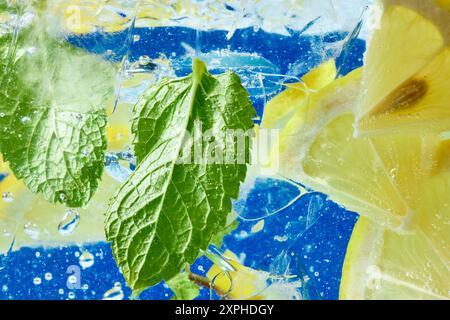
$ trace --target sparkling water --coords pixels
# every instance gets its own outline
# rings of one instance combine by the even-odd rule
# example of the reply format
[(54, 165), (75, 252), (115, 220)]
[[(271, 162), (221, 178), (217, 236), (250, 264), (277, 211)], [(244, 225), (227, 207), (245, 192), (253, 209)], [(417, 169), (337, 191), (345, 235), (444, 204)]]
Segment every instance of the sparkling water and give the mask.
[[(181, 77), (190, 73), (193, 57), (204, 60), (213, 75), (231, 70), (239, 75), (258, 114), (254, 121), (259, 125), (268, 101), (283, 90), (286, 84), (299, 81), (304, 74), (330, 58), (335, 58), (340, 76), (362, 65), (366, 33), (362, 20), (369, 1), (345, 1), (345, 5), (332, 1), (307, 1), (305, 8), (292, 7), (289, 1), (282, 1), (279, 6), (268, 0), (252, 3), (243, 8), (236, 0), (226, 7), (221, 2), (217, 2), (218, 13), (206, 5), (201, 14), (188, 17), (160, 17), (159, 23), (153, 19), (135, 19), (137, 11), (145, 10), (146, 0), (140, 8), (137, 1), (127, 1), (114, 8), (116, 13), (129, 19), (119, 27), (109, 28), (94, 19), (89, 26), (69, 26), (57, 36), (83, 50), (117, 66), (116, 86), (111, 98), (114, 108), (109, 117), (115, 122), (121, 111), (129, 109), (146, 89), (165, 78)], [(209, 249), (218, 260), (226, 250), (231, 250), (244, 265), (267, 273), (267, 286), (284, 298), (303, 299), (337, 299), (344, 255), (357, 216), (327, 199), (324, 195), (307, 190), (299, 184), (276, 176), (259, 178), (244, 183), (239, 198), (233, 204), (239, 223), (238, 227), (225, 237), (222, 247)], [(5, 209), (0, 209), (0, 227), (0, 299), (95, 299), (116, 300), (129, 299), (132, 294), (112, 256), (110, 245), (104, 241), (94, 242), (64, 242), (64, 246), (47, 240), (49, 234), (58, 233), (61, 238), (75, 237), (85, 217), (82, 211), (64, 206), (54, 209), (55, 222), (52, 229), (41, 228), (39, 219), (27, 221), (27, 216), (14, 216), (14, 223), (8, 222), (3, 217), (14, 204), (19, 212), (27, 212), (27, 202), (19, 203), (24, 199), (31, 196), (21, 189), (7, 190), (10, 182), (6, 168), (0, 175), (0, 185)], [(119, 183), (126, 181), (136, 168), (136, 160), (127, 145), (118, 150), (109, 149), (105, 160), (105, 172), (112, 181)], [(173, 293), (164, 282), (142, 292), (139, 299), (170, 299)], [(1, 25), (0, 33), (29, 24), (30, 16), (24, 15)], [(190, 268), (204, 277), (212, 265), (211, 259), (202, 256)], [(198, 299), (220, 299), (217, 294), (203, 287)], [(13, 248), (15, 236), (24, 234), (30, 238), (24, 244)], [(107, 203), (91, 203), (99, 210), (92, 210), (102, 218)], [(20, 119), (21, 124), (27, 126), (38, 120), (31, 115)], [(87, 161), (94, 156), (91, 149), (84, 149), (83, 154)], [(58, 195), (63, 204), (68, 200), (69, 194), (62, 192)], [(118, 141), (129, 133), (128, 129), (117, 135)], [(83, 121), (82, 114), (76, 114), (75, 121)], [(30, 48), (24, 54), (33, 55), (35, 49)], [(209, 24), (205, 22), (204, 15), (212, 17)], [(192, 5), (198, 5), (199, 1), (191, 1)], [(55, 1), (55, 7), (63, 2)]]

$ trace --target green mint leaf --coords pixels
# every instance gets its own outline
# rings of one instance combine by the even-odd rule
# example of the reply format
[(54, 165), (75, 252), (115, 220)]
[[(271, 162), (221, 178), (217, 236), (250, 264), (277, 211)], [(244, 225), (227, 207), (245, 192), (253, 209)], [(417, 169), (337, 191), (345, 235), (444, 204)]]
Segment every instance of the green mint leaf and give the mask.
[[(249, 99), (249, 94), (242, 85), (239, 77), (231, 72), (216, 76), (209, 75), (204, 63), (196, 59), (193, 66), (193, 74), (187, 77), (163, 81), (160, 85), (150, 88), (141, 98), (135, 107), (132, 129), (135, 135), (134, 146), (138, 165), (135, 171), (119, 190), (111, 201), (107, 214), (105, 227), (107, 238), (111, 243), (114, 256), (131, 288), (137, 291), (156, 284), (163, 280), (169, 280), (178, 274), (186, 263), (191, 263), (199, 256), (200, 250), (205, 250), (215, 234), (224, 228), (227, 216), (232, 210), (231, 199), (238, 197), (240, 183), (245, 179), (250, 149), (249, 145), (251, 133), (246, 135), (244, 149), (237, 138), (231, 139), (231, 148), (225, 146), (227, 129), (250, 133), (254, 125), (252, 119), (256, 114)], [(232, 156), (222, 163), (210, 159), (225, 154)], [(193, 144), (189, 144), (184, 131), (191, 133)], [(184, 161), (191, 156), (194, 161)]]
[(224, 238), (235, 230), (236, 230), (239, 225), (239, 220), (236, 219), (214, 234), (210, 242), (210, 244), (215, 246), (219, 248), (222, 246)]
[(174, 296), (170, 299), (175, 300), (193, 300), (199, 295), (200, 291), (200, 287), (193, 282), (189, 278), (189, 272), (182, 272), (177, 275), (168, 281), (167, 284), (174, 293)]
[(1, 128), (0, 141), (0, 150), (17, 178), (21, 179), (33, 193), (42, 193), (47, 200), (53, 203), (59, 202), (71, 207), (80, 207), (85, 205), (94, 194), (103, 171), (106, 146), (106, 115), (105, 108), (106, 98), (113, 95), (115, 76), (115, 68), (110, 64), (71, 45), (64, 40), (49, 35), (45, 30), (46, 24), (36, 16), (33, 24), (20, 30), (17, 37), (12, 30), (0, 37), (0, 124)]

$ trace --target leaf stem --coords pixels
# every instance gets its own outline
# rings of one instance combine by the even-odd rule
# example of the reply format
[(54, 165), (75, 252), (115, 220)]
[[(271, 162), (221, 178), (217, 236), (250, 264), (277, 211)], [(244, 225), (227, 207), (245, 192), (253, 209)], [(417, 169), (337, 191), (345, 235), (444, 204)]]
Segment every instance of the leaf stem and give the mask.
[(194, 86), (198, 85), (201, 81), (204, 74), (208, 72), (207, 71), (206, 64), (201, 60), (197, 58), (194, 58), (193, 60), (192, 73), (192, 77), (194, 84)]
[(214, 286), (208, 278), (199, 275), (191, 272), (189, 265), (186, 266), (186, 271), (188, 274), (191, 281), (198, 285), (209, 289), (213, 289), (220, 296), (224, 297), (225, 293), (222, 292), (216, 288)]

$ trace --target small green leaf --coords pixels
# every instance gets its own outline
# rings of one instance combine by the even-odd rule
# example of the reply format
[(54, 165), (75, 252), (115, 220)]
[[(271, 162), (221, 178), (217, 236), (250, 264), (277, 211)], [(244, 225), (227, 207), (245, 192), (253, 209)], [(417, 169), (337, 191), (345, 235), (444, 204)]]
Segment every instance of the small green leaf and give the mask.
[(173, 300), (192, 300), (196, 298), (199, 294), (200, 290), (199, 286), (189, 279), (189, 275), (188, 272), (182, 272), (177, 275), (168, 281), (167, 284), (174, 293)]
[(36, 21), (31, 26), (21, 29), (17, 36), (11, 31), (0, 37), (0, 123), (2, 130), (0, 137), (0, 150), (18, 179), (22, 179), (30, 190), (35, 193), (42, 193), (47, 200), (54, 203), (59, 202), (71, 207), (84, 206), (94, 194), (103, 171), (104, 156), (106, 148), (106, 114), (105, 110), (106, 98), (112, 95), (115, 81), (114, 69), (112, 65), (69, 44), (65, 41), (47, 33), (45, 21), (35, 17)]
[[(215, 234), (224, 228), (227, 216), (232, 210), (231, 199), (238, 197), (240, 183), (245, 179), (250, 150), (249, 144), (255, 112), (238, 76), (231, 72), (216, 76), (208, 74), (204, 63), (194, 59), (193, 74), (187, 77), (163, 81), (160, 85), (150, 88), (141, 98), (135, 107), (132, 129), (135, 135), (134, 146), (138, 165), (135, 171), (112, 199), (107, 214), (105, 229), (108, 241), (112, 242), (113, 254), (131, 288), (137, 291), (156, 284), (163, 280), (169, 280), (178, 274), (185, 264), (194, 262), (201, 250), (205, 250)], [(241, 137), (228, 138), (227, 129), (246, 135), (244, 148), (240, 148)], [(220, 164), (219, 156), (227, 154), (226, 161)], [(192, 140), (186, 139), (186, 131), (193, 135)], [(192, 161), (186, 161), (190, 156)]]
[(214, 234), (212, 240), (211, 238), (210, 244), (215, 246), (219, 248), (222, 246), (224, 238), (235, 230), (236, 230), (239, 225), (239, 220), (236, 219), (215, 234)]

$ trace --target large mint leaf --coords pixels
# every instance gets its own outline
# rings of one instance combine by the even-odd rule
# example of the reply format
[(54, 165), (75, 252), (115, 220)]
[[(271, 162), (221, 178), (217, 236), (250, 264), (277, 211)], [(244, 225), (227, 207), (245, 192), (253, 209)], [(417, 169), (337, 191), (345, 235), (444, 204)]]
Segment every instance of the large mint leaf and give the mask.
[[(134, 147), (138, 163), (137, 168), (111, 201), (106, 220), (106, 238), (112, 242), (113, 253), (129, 285), (137, 292), (164, 280), (169, 280), (178, 274), (186, 263), (192, 263), (198, 256), (201, 249), (206, 249), (214, 234), (223, 229), (228, 215), (232, 211), (231, 198), (237, 198), (240, 184), (245, 178), (249, 156), (249, 138), (247, 135), (245, 149), (238, 148), (237, 139), (232, 139), (233, 159), (224, 164), (205, 161), (207, 152), (212, 146), (207, 143), (199, 144), (198, 137), (192, 147), (187, 144), (183, 130), (200, 133), (203, 138), (210, 128), (214, 130), (214, 138), (210, 137), (209, 141), (215, 143), (215, 155), (226, 151), (224, 132), (228, 129), (239, 129), (244, 132), (252, 129), (255, 112), (238, 76), (230, 72), (217, 76), (209, 75), (203, 62), (195, 59), (192, 76), (173, 80), (166, 80), (158, 86), (150, 88), (141, 98), (135, 108), (135, 117), (132, 128), (135, 135)], [(189, 163), (179, 161), (187, 154), (193, 155), (200, 144), (202, 158)]]
[(0, 150), (16, 176), (24, 181), (28, 188), (35, 193), (42, 193), (49, 202), (60, 202), (72, 207), (84, 206), (94, 194), (103, 170), (104, 155), (106, 148), (105, 128), (106, 124), (105, 99), (113, 93), (115, 67), (99, 58), (91, 55), (46, 32), (46, 20), (35, 16), (35, 20), (30, 26), (4, 33), (0, 40), (0, 124), (2, 129), (0, 137)]

